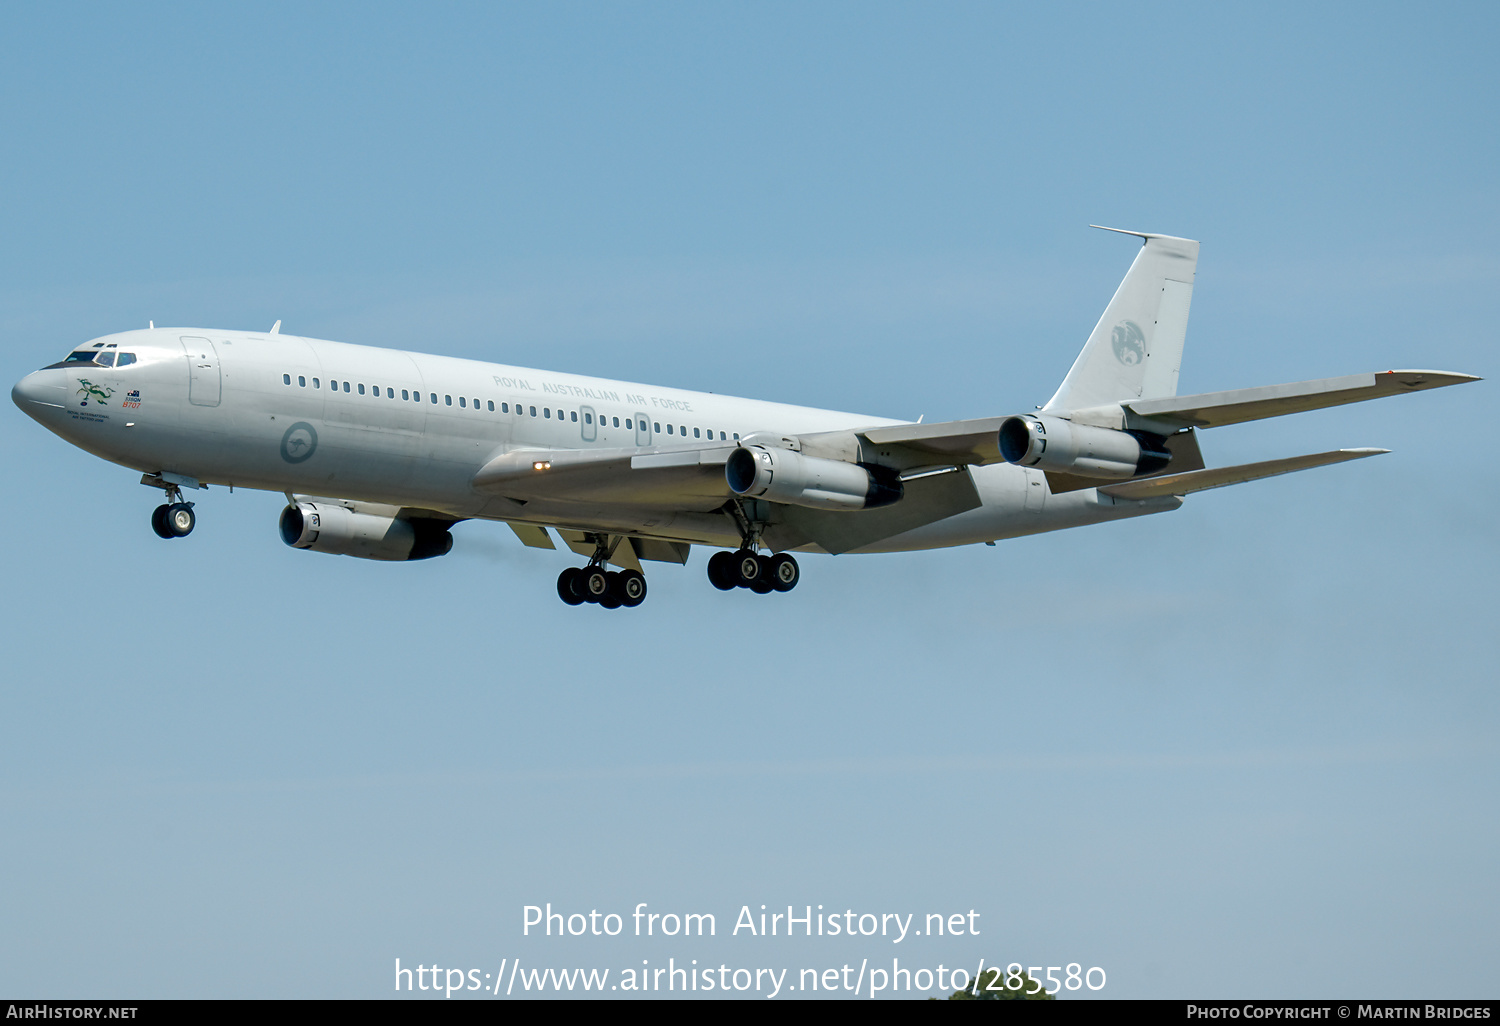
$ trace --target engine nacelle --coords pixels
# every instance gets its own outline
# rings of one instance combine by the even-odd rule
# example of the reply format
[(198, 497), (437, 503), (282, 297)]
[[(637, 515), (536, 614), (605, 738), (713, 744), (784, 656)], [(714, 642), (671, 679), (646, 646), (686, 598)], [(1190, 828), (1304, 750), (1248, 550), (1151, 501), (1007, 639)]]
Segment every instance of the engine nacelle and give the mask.
[(446, 522), (429, 519), (408, 519), (356, 511), (338, 504), (303, 501), (286, 507), (281, 514), (278, 526), (283, 540), (291, 547), (377, 560), (400, 561), (424, 559), (447, 554), (454, 544)]
[(897, 502), (903, 495), (903, 486), (895, 474), (848, 462), (805, 456), (793, 450), (755, 445), (738, 447), (726, 460), (725, 473), (729, 488), (738, 496), (822, 509), (853, 510), (881, 507)]
[(1007, 418), (1001, 425), (998, 435), (999, 450), (1005, 460), (1013, 464), (1095, 478), (1123, 479), (1161, 470), (1170, 462), (1171, 456), (1153, 435), (1076, 424), (1060, 418), (1043, 415), (1026, 415)]

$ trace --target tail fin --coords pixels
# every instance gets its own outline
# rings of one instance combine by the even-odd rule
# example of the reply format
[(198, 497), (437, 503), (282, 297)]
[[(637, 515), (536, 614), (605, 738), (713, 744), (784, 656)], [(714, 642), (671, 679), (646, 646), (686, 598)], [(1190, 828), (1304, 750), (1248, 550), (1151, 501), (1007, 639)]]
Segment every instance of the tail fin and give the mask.
[(1136, 399), (1175, 396), (1199, 248), (1198, 241), (1147, 233), (1121, 232), (1144, 239), (1143, 246), (1056, 394), (1043, 409), (1050, 411), (1065, 411)]

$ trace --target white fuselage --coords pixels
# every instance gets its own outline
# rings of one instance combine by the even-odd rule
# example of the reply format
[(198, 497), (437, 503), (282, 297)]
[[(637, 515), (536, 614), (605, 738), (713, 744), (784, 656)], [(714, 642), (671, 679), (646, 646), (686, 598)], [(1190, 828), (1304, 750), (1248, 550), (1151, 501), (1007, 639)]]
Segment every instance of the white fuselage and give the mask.
[[(702, 447), (710, 437), (727, 445), (754, 433), (796, 434), (868, 428), (902, 421), (490, 363), (275, 334), (163, 328), (110, 335), (79, 348), (135, 355), (128, 367), (78, 363), (37, 371), (16, 385), (12, 396), (21, 408), (60, 436), (98, 456), (151, 475), (164, 472), (210, 484), (325, 496), (436, 511), (459, 518), (480, 518), (733, 547), (741, 541), (733, 518), (718, 509), (687, 510), (595, 501), (517, 503), (475, 490), (473, 476), (490, 459), (514, 449), (561, 450)], [(1051, 496), (1042, 474), (1005, 464), (969, 468), (983, 506), (866, 547), (859, 551), (894, 551), (975, 543), (1176, 508), (1181, 499), (1117, 502), (1091, 488)]]

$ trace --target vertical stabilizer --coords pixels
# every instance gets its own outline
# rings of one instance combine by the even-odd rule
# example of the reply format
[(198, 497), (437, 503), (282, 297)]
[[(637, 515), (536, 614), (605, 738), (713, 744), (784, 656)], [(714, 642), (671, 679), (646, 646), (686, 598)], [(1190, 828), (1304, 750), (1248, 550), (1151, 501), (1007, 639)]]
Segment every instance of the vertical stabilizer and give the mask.
[(1056, 394), (1043, 408), (1050, 411), (1067, 411), (1135, 399), (1175, 397), (1199, 249), (1197, 241), (1155, 234), (1123, 232), (1144, 239), (1143, 246)]

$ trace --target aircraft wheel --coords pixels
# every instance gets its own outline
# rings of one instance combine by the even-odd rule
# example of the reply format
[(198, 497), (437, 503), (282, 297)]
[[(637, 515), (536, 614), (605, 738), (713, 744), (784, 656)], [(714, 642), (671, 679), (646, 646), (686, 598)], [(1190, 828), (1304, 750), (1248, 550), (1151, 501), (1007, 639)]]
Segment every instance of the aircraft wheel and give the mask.
[(762, 578), (764, 569), (758, 556), (753, 552), (747, 549), (741, 549), (734, 553), (732, 557), (735, 574), (734, 579), (736, 584), (741, 587), (753, 587), (755, 581)]
[(169, 506), (164, 504), (157, 507), (151, 515), (151, 525), (154, 532), (163, 539), (170, 539), (175, 537), (168, 525)]
[(795, 558), (785, 552), (771, 558), (770, 563), (769, 579), (775, 591), (786, 592), (792, 590), (800, 580), (800, 569)]
[(619, 573), (617, 585), (622, 604), (627, 607), (634, 607), (640, 605), (645, 599), (647, 592), (647, 584), (645, 578), (639, 571), (628, 569)]
[(562, 601), (569, 605), (575, 606), (582, 603), (584, 599), (575, 589), (575, 580), (580, 572), (577, 568), (569, 567), (560, 572), (557, 582), (557, 588), (558, 594)]
[(190, 503), (176, 503), (168, 507), (165, 522), (173, 537), (185, 537), (193, 531), (196, 523), (196, 518)]
[(715, 588), (725, 591), (732, 590), (738, 585), (737, 576), (738, 571), (735, 566), (735, 555), (727, 551), (719, 551), (709, 558), (707, 571), (710, 582)]
[(577, 590), (581, 592), (585, 601), (598, 602), (609, 592), (609, 581), (606, 572), (598, 567), (588, 567), (579, 571)]
[(617, 609), (623, 604), (619, 576), (619, 572), (606, 572), (607, 587), (606, 591), (598, 600), (598, 604), (607, 609)]

